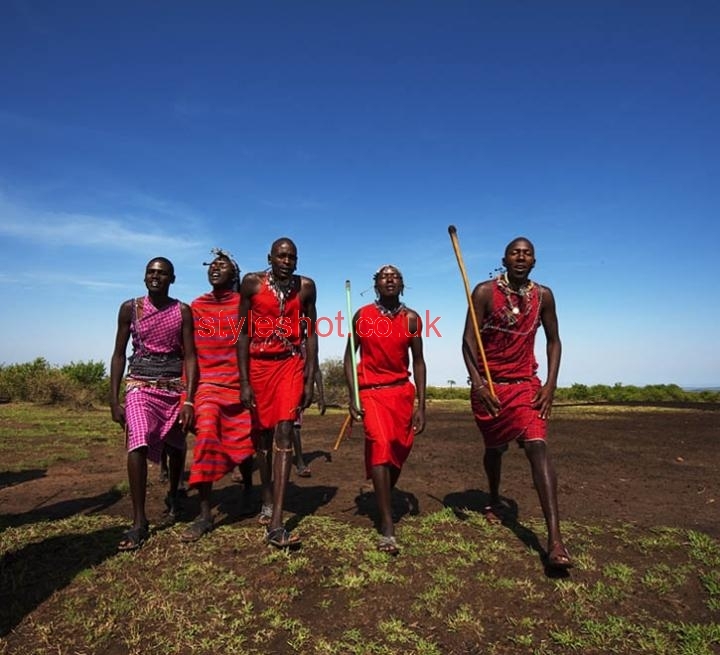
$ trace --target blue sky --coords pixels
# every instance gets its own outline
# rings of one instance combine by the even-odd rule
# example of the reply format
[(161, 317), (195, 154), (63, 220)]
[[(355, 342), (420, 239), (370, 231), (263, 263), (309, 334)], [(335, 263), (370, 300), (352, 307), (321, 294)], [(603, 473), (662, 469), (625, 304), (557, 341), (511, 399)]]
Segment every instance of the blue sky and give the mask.
[[(245, 272), (264, 268), (271, 241), (289, 235), (299, 245), (299, 272), (316, 279), (319, 314), (332, 317), (345, 308), (344, 281), (352, 280), (354, 307), (372, 300), (371, 275), (380, 264), (394, 262), (405, 273), (407, 305), (436, 318), (440, 335), (425, 339), (429, 383), (464, 382), (466, 376), (459, 348), (466, 298), (446, 227), (456, 224), (470, 279), (484, 281), (498, 265), (506, 242), (521, 234), (534, 241), (538, 261), (533, 277), (555, 292), (564, 349), (560, 385), (677, 383), (687, 387), (720, 385), (719, 306), (717, 289), (720, 131), (720, 6), (715, 2), (526, 2), (504, 1), (402, 2), (63, 2), (10, 0), (0, 4), (0, 288), (5, 311), (0, 331), (0, 363), (44, 357), (56, 364), (89, 359), (109, 361), (120, 302), (143, 292), (144, 263), (157, 254), (174, 260), (178, 277), (171, 294), (188, 301), (207, 290), (205, 262), (213, 245), (231, 249)], [(321, 358), (341, 355), (343, 338), (321, 338)], [(544, 340), (538, 336), (538, 357), (544, 363)]]

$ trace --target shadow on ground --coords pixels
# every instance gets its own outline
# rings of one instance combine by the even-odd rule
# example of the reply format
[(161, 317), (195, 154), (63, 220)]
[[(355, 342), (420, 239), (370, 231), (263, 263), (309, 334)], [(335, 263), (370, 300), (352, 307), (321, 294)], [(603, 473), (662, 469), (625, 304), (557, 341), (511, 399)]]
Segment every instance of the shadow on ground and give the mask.
[(0, 561), (0, 636), (5, 636), (28, 615), (53, 594), (69, 585), (78, 573), (96, 566), (109, 557), (117, 554), (117, 544), (122, 532), (122, 527), (112, 527), (89, 533), (66, 534), (29, 544), (17, 551), (6, 552)]
[(46, 469), (29, 469), (31, 470), (15, 471), (10, 471), (0, 472), (0, 489), (13, 486), (39, 478), (46, 477), (47, 473)]
[(18, 527), (26, 524), (49, 520), (56, 520), (70, 517), (79, 514), (96, 514), (104, 511), (119, 501), (122, 497), (122, 493), (115, 488), (99, 495), (78, 499), (64, 500), (48, 505), (44, 504), (21, 514), (6, 514), (0, 516), (0, 531), (10, 527)]
[[(548, 577), (564, 577), (568, 575), (567, 571), (548, 568), (547, 552), (542, 546), (535, 532), (519, 521), (519, 510), (517, 502), (513, 498), (501, 497), (503, 508), (502, 512), (495, 512), (502, 526), (509, 530), (527, 547), (536, 553), (540, 562), (545, 568), (545, 572)], [(474, 488), (463, 492), (450, 493), (441, 501), (445, 507), (451, 508), (459, 520), (466, 521), (469, 517), (468, 511), (481, 513), (487, 516), (490, 500), (490, 496), (485, 492)]]

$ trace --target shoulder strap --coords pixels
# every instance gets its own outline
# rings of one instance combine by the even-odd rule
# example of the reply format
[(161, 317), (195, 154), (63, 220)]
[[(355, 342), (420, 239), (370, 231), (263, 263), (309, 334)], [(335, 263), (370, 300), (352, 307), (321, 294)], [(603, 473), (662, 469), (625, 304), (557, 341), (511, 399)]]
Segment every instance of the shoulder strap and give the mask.
[(133, 315), (132, 321), (138, 345), (138, 354), (142, 355), (145, 351), (145, 347), (141, 336), (139, 322), (142, 318), (144, 309), (144, 297), (137, 297), (132, 301)]

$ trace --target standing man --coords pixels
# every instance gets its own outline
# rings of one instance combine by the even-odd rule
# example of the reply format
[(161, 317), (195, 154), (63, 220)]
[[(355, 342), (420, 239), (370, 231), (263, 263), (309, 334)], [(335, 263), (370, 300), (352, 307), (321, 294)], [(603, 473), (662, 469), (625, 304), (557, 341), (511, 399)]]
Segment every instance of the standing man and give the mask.
[[(311, 405), (317, 360), (316, 309), (316, 288), (313, 279), (294, 274), (297, 266), (297, 248), (290, 238), (280, 238), (272, 244), (268, 258), (269, 270), (246, 274), (241, 286), (240, 322), (242, 327), (238, 341), (238, 360), (243, 403), (253, 412), (253, 429), (256, 440), (257, 460), (262, 486), (262, 508), (258, 521), (267, 527), (266, 542), (280, 548), (299, 545), (300, 537), (288, 533), (283, 524), (283, 505), (292, 462), (292, 444), (293, 424), (299, 412)], [(306, 357), (300, 352), (304, 333)]]
[[(550, 289), (530, 280), (529, 276), (536, 263), (533, 243), (520, 236), (507, 244), (502, 262), (507, 271), (494, 279), (477, 285), (471, 294), (495, 396), (490, 393), (469, 311), (466, 320), (463, 342), (463, 355), (471, 381), (471, 407), (485, 443), (484, 465), (489, 485), (490, 505), (484, 509), (488, 517), (497, 519), (503, 510), (500, 495), (502, 457), (511, 441), (516, 440), (524, 450), (530, 464), (534, 485), (538, 494), (548, 530), (547, 562), (552, 568), (567, 569), (573, 565), (561, 538), (557, 497), (557, 477), (546, 447), (547, 422), (550, 417), (561, 357), (561, 345), (554, 297)], [(543, 386), (537, 375), (538, 366), (534, 353), (535, 334), (541, 324), (546, 337), (547, 379)]]
[[(251, 414), (242, 403), (236, 344), (239, 320), (240, 295), (237, 290), (239, 285), (239, 267), (230, 254), (220, 249), (214, 249), (215, 258), (208, 266), (208, 279), (213, 290), (195, 299), (191, 304), (195, 328), (194, 336), (198, 362), (199, 380), (195, 401), (195, 441), (189, 486), (197, 488), (200, 502), (200, 515), (181, 535), (182, 540), (188, 542), (196, 541), (213, 528), (211, 505), (212, 485), (239, 464), (242, 469), (251, 466), (254, 449), (251, 437)], [(251, 511), (251, 485), (243, 488), (243, 506), (240, 513)]]
[[(177, 497), (178, 486), (183, 472), (185, 435), (193, 420), (194, 397), (197, 384), (197, 365), (193, 337), (193, 321), (190, 307), (169, 296), (169, 289), (175, 278), (173, 263), (163, 257), (157, 257), (147, 263), (144, 280), (149, 295), (124, 302), (119, 309), (117, 330), (110, 374), (112, 419), (126, 429), (128, 457), (127, 466), (133, 509), (133, 527), (124, 533), (118, 546), (119, 550), (133, 550), (142, 546), (149, 536), (149, 525), (145, 511), (147, 480), (147, 459), (159, 464), (163, 446), (168, 450), (170, 491), (166, 499), (168, 511), (167, 523), (174, 521), (178, 514)], [(124, 407), (120, 402), (120, 387), (126, 363), (126, 349), (131, 336), (133, 352), (129, 360)], [(186, 390), (186, 399), (181, 405), (181, 394)], [(186, 385), (182, 381), (184, 368)]]
[[(398, 268), (389, 264), (379, 268), (373, 277), (377, 301), (359, 308), (352, 320), (355, 345), (360, 351), (360, 360), (357, 371), (361, 409), (355, 406), (351, 343), (348, 339), (344, 360), (345, 373), (350, 395), (350, 409), (353, 419), (363, 421), (365, 436), (365, 465), (367, 478), (372, 480), (379, 512), (381, 536), (377, 546), (378, 550), (395, 556), (400, 551), (395, 537), (391, 506), (391, 494), (414, 443), (414, 437), (425, 429), (426, 368), (423, 353), (421, 320), (417, 313), (399, 300), (404, 288), (403, 278)], [(414, 385), (409, 380), (410, 353), (412, 357)], [(417, 408), (413, 407), (417, 393)]]

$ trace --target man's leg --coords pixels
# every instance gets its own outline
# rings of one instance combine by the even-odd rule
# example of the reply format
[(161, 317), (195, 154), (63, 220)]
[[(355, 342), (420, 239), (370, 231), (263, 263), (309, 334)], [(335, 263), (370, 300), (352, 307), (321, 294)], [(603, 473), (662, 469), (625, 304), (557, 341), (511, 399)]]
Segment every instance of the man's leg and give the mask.
[(212, 521), (211, 504), (212, 482), (204, 482), (197, 484), (197, 488), (200, 508), (200, 518), (208, 521)]
[(261, 494), (262, 504), (269, 507), (273, 505), (272, 471), (272, 460), (273, 435), (272, 431), (263, 431), (259, 436), (258, 441), (259, 445), (256, 456), (257, 463), (261, 486)]
[(295, 457), (297, 474), (301, 477), (311, 477), (311, 472), (304, 459), (302, 450), (301, 429), (298, 425), (293, 425), (292, 438), (293, 446)]
[(237, 468), (243, 484), (243, 488), (239, 505), (238, 510), (241, 515), (248, 515), (254, 513), (254, 507), (252, 499), (253, 493), (253, 488), (252, 475), (254, 462), (252, 456), (249, 456), (239, 464)]
[(168, 459), (167, 452), (164, 445), (161, 454), (160, 466), (159, 481), (165, 484), (168, 480), (169, 475), (168, 472)]
[(133, 526), (123, 534), (117, 547), (121, 551), (134, 550), (142, 546), (149, 534), (147, 518), (145, 512), (145, 501), (147, 482), (147, 447), (142, 447), (128, 453), (127, 462), (128, 477), (133, 509)]
[(201, 482), (196, 485), (198, 492), (200, 507), (200, 514), (182, 533), (180, 539), (185, 542), (194, 542), (198, 540), (213, 529), (213, 519), (211, 509), (211, 504), (212, 482)]
[(500, 486), (501, 478), (502, 458), (505, 448), (486, 448), (483, 459), (483, 463), (487, 478), (489, 490), (490, 502), (490, 507), (500, 505)]
[(238, 467), (238, 470), (245, 489), (245, 493), (251, 493), (253, 485), (252, 477), (254, 461), (252, 456), (248, 456)]
[(269, 531), (275, 530), (282, 527), (283, 505), (292, 462), (292, 433), (293, 425), (292, 421), (282, 421), (275, 427), (273, 450), (274, 450), (273, 465), (272, 495), (273, 501), (273, 512), (270, 524)]
[(371, 468), (371, 477), (373, 484), (380, 521), (380, 530), (382, 535), (388, 537), (394, 536), (394, 526), (392, 518), (391, 503), (391, 467), (387, 465), (376, 465)]
[(550, 564), (556, 566), (565, 567), (570, 566), (570, 560), (561, 537), (557, 496), (557, 476), (549, 456), (545, 442), (540, 440), (525, 442), (524, 449), (530, 463), (534, 485), (536, 489), (544, 515), (548, 532), (548, 553)]
[(185, 453), (184, 448), (177, 448), (166, 443), (165, 446), (168, 456), (169, 490), (165, 498), (166, 511), (163, 518), (159, 523), (159, 527), (163, 528), (171, 526), (180, 518), (182, 510), (180, 498), (180, 483), (184, 474), (185, 460)]
[(133, 527), (135, 528), (147, 526), (148, 522), (145, 512), (145, 508), (147, 481), (147, 447), (142, 447), (128, 453), (127, 462), (127, 470), (133, 510)]

